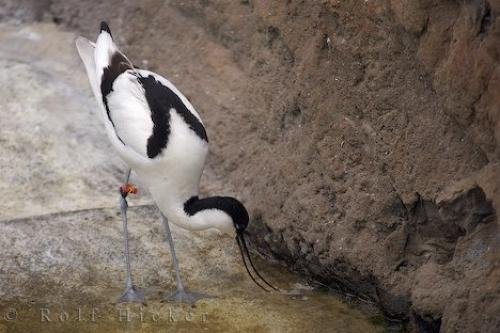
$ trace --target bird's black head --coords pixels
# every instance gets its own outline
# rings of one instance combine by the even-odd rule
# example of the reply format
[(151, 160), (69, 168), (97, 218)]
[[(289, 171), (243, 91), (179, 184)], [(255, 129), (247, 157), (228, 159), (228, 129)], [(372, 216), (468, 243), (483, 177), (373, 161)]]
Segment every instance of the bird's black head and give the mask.
[(222, 205), (221, 210), (225, 211), (232, 219), (237, 234), (243, 233), (248, 226), (249, 222), (249, 215), (245, 207), (241, 202), (234, 198), (230, 197), (223, 197), (224, 204)]
[[(278, 289), (268, 283), (256, 269), (252, 261), (246, 242), (245, 236), (249, 221), (249, 215), (244, 205), (237, 199), (230, 197), (222, 197), (218, 196), (201, 199), (196, 196), (186, 201), (184, 205), (184, 209), (187, 214), (191, 216), (203, 210), (216, 209), (225, 212), (232, 220), (236, 235), (235, 239), (238, 245), (246, 271), (255, 283), (264, 290), (269, 291), (261, 284), (262, 282), (276, 291)], [(250, 265), (256, 275), (261, 280), (260, 284), (252, 274), (249, 268)], [(249, 267), (247, 264), (248, 260)]]
[(247, 227), (249, 222), (249, 215), (244, 205), (237, 199), (230, 197), (215, 196), (199, 199), (198, 196), (194, 196), (185, 202), (184, 206), (184, 210), (188, 215), (192, 216), (201, 211), (215, 209), (222, 211), (230, 217), (237, 234), (239, 233), (243, 233)]

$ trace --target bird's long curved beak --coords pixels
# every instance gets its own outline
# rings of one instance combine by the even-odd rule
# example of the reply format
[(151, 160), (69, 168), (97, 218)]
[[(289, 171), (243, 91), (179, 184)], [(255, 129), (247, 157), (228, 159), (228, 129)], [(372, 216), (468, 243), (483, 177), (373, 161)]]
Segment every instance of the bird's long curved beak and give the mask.
[(245, 239), (243, 232), (237, 232), (236, 237), (236, 241), (240, 250), (240, 251), (245, 268), (247, 272), (255, 284), (264, 290), (268, 292), (270, 291), (260, 283), (257, 280), (253, 275), (247, 264), (247, 260), (257, 277), (269, 287), (276, 291), (280, 291), (275, 287), (267, 282), (257, 270), (253, 264), (250, 255)]

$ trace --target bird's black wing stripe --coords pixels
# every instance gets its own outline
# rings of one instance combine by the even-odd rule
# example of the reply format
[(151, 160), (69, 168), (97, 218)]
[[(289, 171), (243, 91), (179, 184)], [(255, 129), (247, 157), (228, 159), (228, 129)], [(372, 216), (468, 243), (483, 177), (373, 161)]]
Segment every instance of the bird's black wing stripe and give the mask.
[(112, 57), (109, 67), (104, 68), (102, 76), (100, 90), (101, 88), (102, 97), (107, 113), (108, 118), (114, 127), (114, 124), (111, 118), (110, 113), (109, 107), (107, 101), (107, 97), (113, 90), (113, 84), (117, 77), (128, 69), (132, 69), (128, 61), (120, 52), (115, 52)]
[(212, 209), (218, 209), (223, 211), (231, 217), (237, 229), (243, 230), (247, 227), (249, 220), (249, 216), (245, 207), (237, 199), (230, 197), (215, 196), (201, 199), (197, 196), (193, 196), (184, 203), (184, 210), (188, 216), (192, 216), (203, 210)]
[(205, 129), (201, 122), (190, 112), (177, 94), (157, 80), (151, 75), (144, 77), (139, 75), (138, 80), (144, 89), (147, 102), (151, 112), (151, 116), (153, 123), (153, 134), (148, 138), (147, 147), (147, 154), (149, 158), (155, 158), (167, 145), (170, 132), (170, 110), (175, 109), (176, 111), (196, 134), (201, 139), (208, 142), (208, 140)]
[(166, 97), (162, 96), (160, 90), (159, 92), (155, 79), (150, 76), (146, 78), (139, 76), (138, 79), (145, 91), (146, 100), (151, 111), (151, 118), (153, 122), (153, 131), (147, 142), (147, 154), (149, 158), (153, 158), (161, 153), (162, 149), (166, 147), (170, 133), (170, 110), (171, 106)]

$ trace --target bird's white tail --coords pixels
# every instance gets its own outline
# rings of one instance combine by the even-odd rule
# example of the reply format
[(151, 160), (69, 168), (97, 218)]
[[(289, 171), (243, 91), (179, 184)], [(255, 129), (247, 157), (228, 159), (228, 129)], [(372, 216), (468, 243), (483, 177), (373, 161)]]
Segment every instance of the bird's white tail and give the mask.
[(96, 72), (99, 78), (102, 75), (104, 68), (110, 66), (113, 55), (119, 51), (112, 38), (111, 32), (108, 25), (104, 22), (101, 21), (100, 32), (96, 41), (96, 45), (94, 53), (94, 56), (96, 68)]
[(93, 92), (97, 99), (101, 100), (100, 83), (104, 68), (109, 66), (111, 62), (111, 58), (118, 50), (113, 41), (109, 27), (105, 22), (101, 22), (100, 31), (99, 35), (95, 44), (84, 37), (78, 37), (76, 41), (76, 45), (80, 56), (85, 66)]
[[(92, 90), (98, 102), (102, 101), (105, 103), (103, 98), (112, 90), (112, 85), (116, 77), (128, 69), (133, 69), (133, 65), (118, 49), (114, 42), (108, 25), (104, 22), (101, 22), (100, 31), (96, 43), (90, 41), (83, 37), (78, 37), (76, 41), (76, 45), (80, 56), (85, 66)], [(101, 105), (106, 109), (106, 105)]]
[(93, 89), (94, 91), (94, 84), (97, 84), (104, 68), (109, 67), (112, 55), (118, 50), (112, 39), (112, 37), (108, 26), (105, 22), (101, 22), (101, 29), (96, 42), (96, 44), (81, 36), (76, 39), (76, 45), (80, 56), (85, 65)]

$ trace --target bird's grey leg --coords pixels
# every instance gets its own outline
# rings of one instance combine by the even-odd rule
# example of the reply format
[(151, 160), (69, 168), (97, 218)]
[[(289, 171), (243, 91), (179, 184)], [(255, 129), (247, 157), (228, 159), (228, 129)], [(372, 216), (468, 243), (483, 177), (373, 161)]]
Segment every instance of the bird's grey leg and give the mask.
[(162, 222), (164, 226), (166, 234), (167, 241), (169, 244), (171, 254), (174, 268), (176, 276), (176, 286), (178, 291), (184, 291), (184, 289), (180, 276), (180, 272), (177, 257), (175, 251), (175, 247), (173, 242), (173, 238), (171, 233), (168, 221), (166, 217), (162, 214)]
[(161, 219), (165, 229), (166, 237), (167, 242), (169, 243), (172, 260), (176, 276), (176, 286), (177, 290), (169, 295), (165, 296), (164, 301), (173, 302), (177, 302), (184, 303), (193, 304), (200, 299), (207, 298), (212, 298), (213, 296), (208, 295), (200, 293), (193, 292), (189, 292), (185, 290), (181, 280), (179, 267), (178, 262), (175, 251), (174, 243), (167, 218), (161, 213)]
[[(127, 192), (121, 189), (120, 192), (120, 205), (121, 215), (123, 226), (124, 251), (126, 267), (126, 284), (124, 293), (118, 298), (117, 303), (135, 302), (136, 303), (144, 303), (145, 301), (143, 293), (136, 288), (133, 283), (131, 272), (130, 258), (129, 253), (128, 235), (127, 220), (127, 214), (128, 204), (126, 198), (128, 194)], [(128, 169), (126, 177), (125, 186), (127, 185), (131, 174), (131, 169)]]

